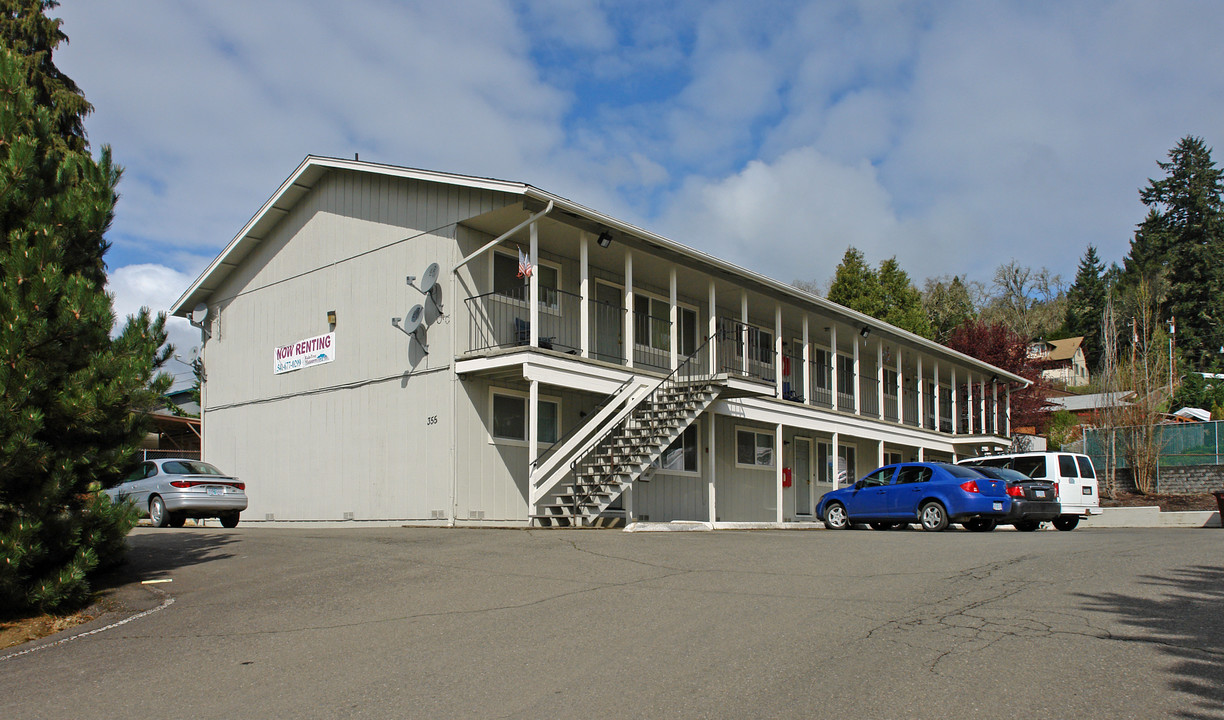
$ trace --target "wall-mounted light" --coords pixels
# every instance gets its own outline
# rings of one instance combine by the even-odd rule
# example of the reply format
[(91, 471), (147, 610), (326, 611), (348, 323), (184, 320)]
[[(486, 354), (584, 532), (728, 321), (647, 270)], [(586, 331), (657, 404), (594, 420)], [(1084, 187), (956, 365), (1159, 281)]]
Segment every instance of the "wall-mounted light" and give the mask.
[(597, 242), (599, 246), (606, 249), (610, 246), (612, 240), (612, 236), (610, 232), (605, 230), (598, 235)]
[(860, 335), (864, 338), (868, 337), (872, 329), (868, 326), (863, 326), (860, 331)]
[(991, 378), (991, 383), (994, 384), (998, 382), (999, 378), (998, 374), (993, 374)]
[(337, 315), (335, 310), (329, 310), (326, 315), (328, 324), (329, 324), (331, 330), (334, 330), (337, 323)]

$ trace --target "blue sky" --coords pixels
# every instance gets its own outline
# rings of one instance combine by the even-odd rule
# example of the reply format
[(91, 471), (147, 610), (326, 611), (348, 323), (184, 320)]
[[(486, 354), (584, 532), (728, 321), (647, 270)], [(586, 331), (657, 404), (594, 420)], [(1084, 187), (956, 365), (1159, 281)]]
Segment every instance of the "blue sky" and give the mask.
[[(307, 153), (328, 155), (528, 182), (784, 281), (828, 279), (848, 244), (862, 249), (873, 264), (895, 255), (919, 285), (926, 277), (957, 274), (988, 282), (995, 267), (1011, 259), (1070, 277), (1089, 242), (1109, 261), (1119, 261), (1143, 212), (1137, 193), (1181, 136), (1195, 134), (1220, 151), (1224, 112), (1224, 3), (1150, 0), (1040, 2), (708, 1), (457, 0), (445, 3), (380, 1), (69, 2), (54, 11), (72, 41), (56, 57), (97, 109), (86, 122), (93, 147), (109, 144), (125, 170), (108, 259), (118, 312), (169, 306)], [(179, 323), (175, 340), (193, 344)]]

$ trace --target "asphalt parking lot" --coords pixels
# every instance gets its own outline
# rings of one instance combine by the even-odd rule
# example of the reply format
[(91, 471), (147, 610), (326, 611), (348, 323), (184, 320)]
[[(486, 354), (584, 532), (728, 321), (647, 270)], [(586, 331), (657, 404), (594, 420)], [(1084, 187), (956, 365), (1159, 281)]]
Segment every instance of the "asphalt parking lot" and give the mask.
[(499, 530), (406, 528), (278, 529), (136, 529), (120, 589), (130, 613), (107, 615), (70, 633), (91, 633), (144, 610), (146, 615), (66, 642), (59, 636), (9, 651), (0, 662), (0, 718), (155, 717), (865, 717), (1224, 718), (1224, 531), (1217, 529), (1083, 529), (1068, 533), (969, 533), (780, 531), (630, 534), (617, 531)]

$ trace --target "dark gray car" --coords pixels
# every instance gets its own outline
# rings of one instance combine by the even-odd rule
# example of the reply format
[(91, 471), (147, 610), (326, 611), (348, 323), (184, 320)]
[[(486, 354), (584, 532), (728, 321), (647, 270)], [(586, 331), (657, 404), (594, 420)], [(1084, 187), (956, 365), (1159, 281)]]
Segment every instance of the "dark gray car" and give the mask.
[(234, 527), (238, 524), (241, 511), (247, 509), (248, 503), (244, 483), (205, 462), (186, 458), (165, 458), (145, 461), (119, 485), (105, 491), (113, 502), (131, 501), (142, 515), (149, 517), (155, 527), (182, 527), (187, 518), (218, 517), (224, 527)]

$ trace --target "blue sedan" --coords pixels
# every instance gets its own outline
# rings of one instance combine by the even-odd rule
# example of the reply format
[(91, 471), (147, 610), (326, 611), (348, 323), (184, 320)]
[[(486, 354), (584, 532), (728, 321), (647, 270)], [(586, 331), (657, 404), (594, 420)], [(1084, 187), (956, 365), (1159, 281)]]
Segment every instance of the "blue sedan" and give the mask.
[(968, 467), (933, 462), (929, 463), (905, 463), (886, 466), (869, 473), (851, 486), (825, 493), (817, 504), (817, 515), (829, 529), (845, 529), (856, 523), (869, 523), (873, 528), (882, 529), (918, 522), (926, 531), (942, 531), (952, 522), (964, 523), (979, 520), (1002, 520), (1007, 516), (1011, 505), (1006, 481), (989, 478)]

